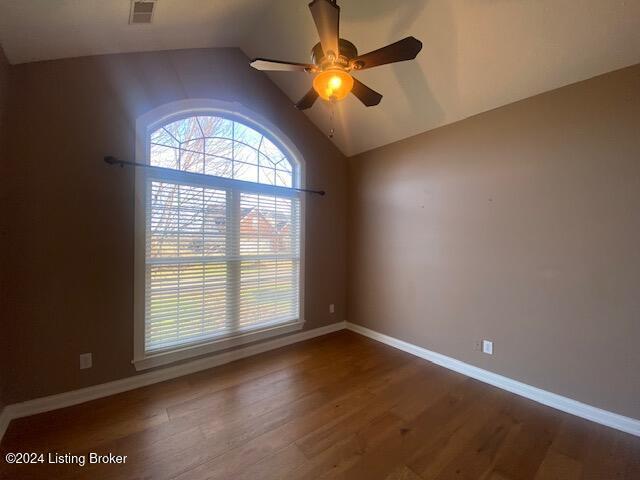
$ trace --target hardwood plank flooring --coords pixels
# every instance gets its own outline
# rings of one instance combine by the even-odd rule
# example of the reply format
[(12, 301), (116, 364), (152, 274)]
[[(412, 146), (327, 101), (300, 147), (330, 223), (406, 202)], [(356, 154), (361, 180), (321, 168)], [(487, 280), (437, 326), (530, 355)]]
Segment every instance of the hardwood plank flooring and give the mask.
[[(181, 480), (248, 479), (446, 480), (451, 479), (516, 480), (640, 479), (640, 439), (546, 407), (450, 371), (351, 332), (342, 331), (195, 374), (72, 407), (12, 421), (1, 445), (0, 479), (177, 479)], [(128, 456), (125, 464), (55, 464), (9, 465), (3, 460), (7, 452), (26, 452), (86, 455), (90, 452)]]

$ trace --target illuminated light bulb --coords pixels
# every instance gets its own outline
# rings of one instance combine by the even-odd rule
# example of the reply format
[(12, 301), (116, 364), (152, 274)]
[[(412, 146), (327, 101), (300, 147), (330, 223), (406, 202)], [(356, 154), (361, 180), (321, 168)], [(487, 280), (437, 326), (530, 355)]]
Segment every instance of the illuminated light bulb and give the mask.
[(313, 79), (313, 87), (322, 99), (336, 101), (341, 100), (347, 96), (352, 90), (354, 82), (353, 78), (345, 71), (337, 69), (331, 69), (320, 73)]
[(333, 90), (336, 90), (340, 88), (342, 84), (342, 81), (340, 77), (336, 75), (335, 75), (330, 78), (328, 83), (328, 87)]

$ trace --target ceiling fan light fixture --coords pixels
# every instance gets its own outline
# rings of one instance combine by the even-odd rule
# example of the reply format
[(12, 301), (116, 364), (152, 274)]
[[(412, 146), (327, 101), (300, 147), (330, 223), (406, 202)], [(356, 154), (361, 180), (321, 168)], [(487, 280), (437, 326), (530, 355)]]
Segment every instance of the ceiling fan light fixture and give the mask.
[(311, 63), (289, 62), (265, 58), (256, 58), (251, 61), (251, 66), (262, 71), (294, 71), (314, 74), (313, 85), (295, 105), (300, 110), (310, 109), (319, 98), (333, 102), (341, 100), (351, 93), (365, 106), (371, 107), (379, 104), (382, 99), (382, 95), (351, 76), (349, 72), (367, 69), (383, 65), (415, 59), (422, 48), (422, 42), (414, 37), (407, 37), (396, 42), (361, 55), (353, 43), (339, 36), (339, 26), (340, 8), (337, 4), (337, 0), (312, 0), (309, 7), (320, 41), (311, 50)]
[(339, 69), (329, 69), (318, 74), (313, 81), (313, 87), (320, 97), (325, 100), (334, 101), (338, 101), (344, 99), (352, 90), (354, 83), (354, 79), (346, 71)]

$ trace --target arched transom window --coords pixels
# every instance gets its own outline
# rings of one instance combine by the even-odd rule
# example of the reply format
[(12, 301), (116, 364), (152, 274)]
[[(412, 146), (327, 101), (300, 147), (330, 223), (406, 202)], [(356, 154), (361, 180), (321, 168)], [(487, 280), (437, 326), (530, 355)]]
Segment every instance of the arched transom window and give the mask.
[(218, 116), (194, 116), (174, 121), (155, 130), (150, 136), (150, 163), (156, 166), (258, 183), (288, 187), (293, 187), (293, 168), (288, 158), (270, 139), (254, 129), (236, 121)]
[(237, 120), (223, 116), (198, 114), (154, 125), (146, 135), (147, 162), (154, 167), (144, 171), (144, 300), (144, 323), (137, 329), (136, 365), (143, 368), (169, 362), (157, 358), (179, 359), (301, 327), (300, 296), (300, 228), (301, 206), (297, 191), (291, 187), (298, 185), (299, 173), (296, 162), (278, 144), (279, 140)]

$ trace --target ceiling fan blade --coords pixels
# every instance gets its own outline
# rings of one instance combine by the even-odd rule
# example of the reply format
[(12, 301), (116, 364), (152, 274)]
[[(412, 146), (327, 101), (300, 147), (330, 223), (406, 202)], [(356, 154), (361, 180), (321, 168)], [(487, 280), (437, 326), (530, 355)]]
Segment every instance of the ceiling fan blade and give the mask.
[(261, 58), (256, 58), (251, 61), (250, 65), (257, 70), (268, 71), (309, 71), (315, 67), (310, 64), (297, 63), (293, 62), (287, 62), (276, 60)]
[(381, 65), (415, 59), (422, 48), (422, 42), (414, 37), (408, 37), (399, 41), (368, 53), (356, 57), (353, 61), (356, 66), (356, 69), (360, 70), (370, 68)]
[(295, 104), (296, 108), (300, 110), (304, 110), (310, 108), (314, 104), (318, 97), (318, 95), (314, 88), (312, 88), (305, 94), (306, 95)]
[(309, 5), (310, 10), (318, 32), (322, 48), (325, 55), (332, 51), (336, 58), (339, 54), (339, 24), (340, 8), (335, 1), (327, 0), (313, 0)]
[(373, 90), (365, 85), (361, 82), (354, 78), (354, 84), (352, 89), (352, 93), (367, 107), (378, 105), (383, 97), (381, 94)]

